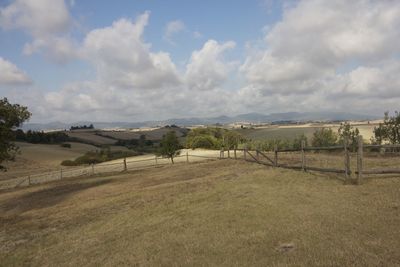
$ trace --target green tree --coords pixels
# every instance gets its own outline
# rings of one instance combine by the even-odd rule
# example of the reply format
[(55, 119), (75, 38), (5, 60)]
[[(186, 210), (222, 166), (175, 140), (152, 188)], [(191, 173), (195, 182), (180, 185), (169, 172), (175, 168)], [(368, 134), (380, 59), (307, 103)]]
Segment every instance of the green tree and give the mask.
[(171, 131), (164, 135), (161, 141), (160, 146), (159, 154), (166, 157), (170, 158), (172, 163), (174, 163), (174, 162), (173, 158), (178, 155), (179, 155), (181, 146), (177, 137), (175, 131)]
[(18, 127), (22, 125), (22, 123), (30, 118), (31, 114), (27, 109), (27, 107), (21, 106), (18, 104), (10, 104), (7, 98), (2, 98), (4, 99), (0, 99), (0, 169), (5, 170), (5, 167), (1, 165), (4, 161), (14, 160), (16, 152), (18, 151), (18, 147), (12, 142), (15, 140), (15, 135), (14, 131)]
[(243, 142), (244, 138), (240, 134), (235, 131), (221, 128), (211, 127), (205, 128), (197, 128), (193, 129), (187, 134), (186, 143), (186, 147), (194, 149), (198, 148), (219, 149), (223, 147), (226, 149), (231, 149), (238, 145), (238, 143)]
[(355, 151), (357, 146), (357, 141), (358, 137), (360, 134), (359, 130), (350, 125), (350, 123), (346, 122), (343, 123), (342, 122), (338, 130), (339, 140), (339, 142), (343, 144), (344, 143), (344, 139), (347, 138), (349, 142), (349, 144), (353, 151)]
[(311, 142), (312, 144), (312, 146), (319, 147), (331, 146), (336, 144), (338, 137), (338, 136), (332, 129), (328, 128), (321, 128), (313, 133), (313, 137)]
[(384, 116), (384, 120), (383, 123), (380, 123), (379, 126), (374, 128), (374, 137), (375, 137), (373, 141), (380, 144), (385, 141), (389, 142), (391, 144), (400, 144), (400, 112), (396, 111), (394, 116), (389, 116), (389, 112), (385, 112)]
[(304, 141), (306, 147), (307, 145), (308, 147), (308, 140), (307, 136), (303, 133), (303, 134), (296, 136), (293, 141), (292, 147), (295, 149), (300, 149), (301, 147), (302, 142)]
[(223, 138), (223, 147), (228, 150), (233, 149), (238, 146), (238, 145), (243, 139), (242, 135), (235, 131), (230, 130), (226, 130), (224, 133)]

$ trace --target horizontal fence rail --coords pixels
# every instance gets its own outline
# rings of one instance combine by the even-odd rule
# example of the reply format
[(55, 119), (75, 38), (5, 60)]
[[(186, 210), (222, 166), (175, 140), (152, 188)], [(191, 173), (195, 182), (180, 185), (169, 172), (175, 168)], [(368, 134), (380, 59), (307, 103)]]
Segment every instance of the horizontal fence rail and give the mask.
[[(382, 150), (393, 149), (400, 149), (400, 145), (364, 145), (362, 136), (359, 136), (356, 145), (350, 146), (347, 139), (344, 140), (344, 144), (340, 145), (323, 147), (306, 147), (304, 140), (299, 148), (286, 148), (279, 149), (276, 145), (272, 151), (262, 151), (258, 149), (250, 151), (245, 144), (243, 148), (236, 148), (226, 151), (222, 150), (218, 151), (207, 150), (207, 154), (200, 154), (186, 152), (173, 158), (178, 162), (192, 162), (210, 159), (221, 159), (225, 158), (238, 159), (243, 159), (246, 161), (252, 161), (266, 166), (308, 171), (314, 171), (341, 174), (344, 174), (345, 181), (355, 183), (361, 185), (364, 175), (395, 174), (400, 174), (400, 168), (389, 168), (366, 169), (364, 166), (364, 149), (378, 149)], [(25, 186), (60, 180), (68, 178), (126, 171), (143, 169), (172, 164), (169, 158), (155, 156), (143, 159), (136, 159), (128, 158), (113, 162), (88, 165), (83, 167), (72, 168), (68, 168), (5, 180), (0, 180), (0, 190)], [(343, 150), (343, 168), (321, 167), (311, 166), (308, 161), (310, 159), (306, 156), (306, 152), (331, 151), (338, 151)], [(281, 162), (280, 153), (296, 153), (300, 153), (300, 157), (293, 159), (288, 163)], [(351, 170), (351, 155), (355, 155), (356, 159), (356, 166), (354, 171)], [(356, 153), (350, 153), (350, 148), (354, 149), (355, 146)], [(357, 177), (350, 177), (353, 173)], [(267, 154), (272, 152), (272, 156)]]
[[(361, 184), (364, 176), (368, 175), (391, 174), (400, 174), (400, 168), (392, 168), (366, 169), (365, 166), (364, 149), (377, 149), (385, 151), (392, 149), (400, 149), (400, 145), (364, 145), (362, 136), (359, 136), (356, 144), (349, 145), (349, 141), (345, 137), (343, 145), (316, 147), (306, 147), (304, 140), (301, 144), (301, 148), (279, 148), (275, 145), (274, 149), (268, 152), (273, 153), (273, 157), (268, 156), (266, 151), (261, 151), (257, 149), (254, 151), (250, 151), (245, 147), (243, 150), (243, 158), (247, 161), (254, 161), (260, 164), (277, 167), (300, 170), (307, 171), (314, 171), (340, 174), (344, 174), (346, 182)], [(343, 169), (341, 168), (322, 167), (310, 166), (307, 162), (306, 152), (313, 152), (325, 151), (343, 151)], [(280, 163), (279, 153), (296, 153), (301, 153), (298, 161), (298, 165), (289, 163)], [(351, 169), (351, 155), (355, 155), (356, 164), (354, 172)], [(356, 175), (355, 177), (351, 177), (352, 173)], [(350, 150), (356, 151), (352, 154)]]

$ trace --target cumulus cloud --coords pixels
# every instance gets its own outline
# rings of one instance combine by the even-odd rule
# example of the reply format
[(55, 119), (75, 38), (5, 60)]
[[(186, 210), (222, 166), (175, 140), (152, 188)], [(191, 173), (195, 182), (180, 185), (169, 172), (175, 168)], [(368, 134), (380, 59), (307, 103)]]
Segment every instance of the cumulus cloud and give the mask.
[(180, 20), (176, 20), (168, 22), (165, 28), (164, 39), (171, 43), (172, 44), (174, 44), (173, 40), (173, 36), (178, 33), (184, 31), (186, 27), (184, 23)]
[(59, 91), (47, 94), (45, 98), (47, 105), (64, 117), (66, 109), (73, 113), (79, 110), (80, 114), (99, 120), (115, 119), (126, 120), (139, 120), (154, 119), (155, 116), (165, 118), (186, 114), (188, 116), (213, 114), (217, 116), (222, 106), (227, 107), (225, 103), (229, 101), (228, 93), (219, 87), (227, 78), (233, 62), (225, 62), (222, 56), (224, 52), (235, 47), (235, 42), (219, 43), (213, 40), (207, 41), (200, 50), (193, 52), (184, 74), (178, 72), (169, 55), (164, 52), (151, 52), (151, 45), (145, 42), (142, 37), (149, 18), (150, 13), (146, 12), (133, 21), (126, 19), (120, 19), (114, 22), (111, 26), (94, 30), (88, 33), (83, 43), (83, 49), (85, 57), (96, 69), (97, 77), (96, 81), (71, 84)]
[[(256, 47), (249, 46), (247, 54), (240, 64), (226, 59), (226, 54), (236, 46), (235, 42), (206, 41), (202, 47), (192, 52), (185, 66), (178, 70), (169, 54), (164, 51), (155, 51), (143, 36), (150, 15), (147, 11), (134, 20), (120, 18), (107, 27), (95, 29), (87, 33), (78, 50), (66, 33), (70, 19), (66, 19), (67, 23), (53, 29), (44, 29), (36, 31), (15, 19), (24, 16), (10, 15), (16, 11), (4, 11), (14, 4), (25, 2), (21, 0), (15, 2), (2, 10), (0, 22), (3, 28), (19, 28), (25, 30), (35, 38), (24, 47), (27, 54), (44, 50), (55, 55), (64, 55), (68, 59), (72, 53), (79, 51), (79, 56), (94, 67), (96, 75), (94, 80), (67, 84), (57, 91), (46, 93), (35, 98), (35, 110), (47, 120), (57, 119), (72, 120), (119, 120), (130, 121), (163, 119), (172, 117), (209, 116), (233, 113), (259, 112), (312, 111), (319, 110), (342, 111), (351, 108), (353, 112), (381, 113), (387, 109), (397, 109), (400, 98), (400, 62), (399, 58), (400, 50), (400, 1), (324, 1), (320, 0), (292, 1), (284, 7), (282, 19), (274, 25), (268, 25)], [(164, 33), (170, 37), (186, 28), (182, 22), (176, 21)]]
[(9, 61), (6, 60), (1, 57), (0, 58), (0, 85), (28, 85), (32, 83), (31, 79), (21, 70), (15, 65)]
[(167, 86), (179, 84), (179, 79), (175, 66), (168, 53), (162, 52), (154, 53), (150, 51), (150, 44), (146, 44), (142, 39), (144, 29), (148, 22), (149, 12), (146, 12), (138, 17), (135, 22), (125, 19), (121, 19), (115, 22), (109, 27), (94, 30), (88, 33), (84, 41), (84, 53), (87, 60), (91, 62), (96, 69), (98, 77), (102, 82), (113, 85), (117, 87), (137, 90), (144, 89), (158, 89)]
[[(357, 97), (364, 97), (363, 104), (369, 99), (372, 104), (373, 100), (378, 105), (384, 103), (375, 98), (398, 97), (398, 87), (400, 80), (396, 74), (399, 65), (399, 61), (397, 56), (400, 52), (400, 27), (400, 2), (394, 1), (333, 1), (310, 0), (298, 2), (285, 8), (281, 21), (269, 27), (264, 39), (264, 47), (248, 55), (240, 69), (246, 78), (247, 86), (240, 91), (242, 98), (256, 96), (266, 99), (272, 95), (276, 97), (285, 96), (287, 106), (296, 109), (314, 109), (342, 107), (348, 105)], [(292, 97), (301, 94), (308, 99), (305, 103), (294, 102), (294, 106), (290, 104)], [(368, 111), (371, 105), (355, 105), (355, 110)]]
[(214, 40), (209, 40), (204, 45), (201, 50), (197, 50), (192, 53), (189, 63), (188, 63), (185, 75), (185, 80), (187, 85), (194, 90), (202, 90), (200, 91), (209, 90), (218, 87), (228, 78), (228, 74), (233, 65), (233, 62), (225, 62), (223, 59), (223, 53), (227, 50), (235, 48), (235, 43), (231, 41), (220, 44)]
[(38, 52), (44, 52), (49, 58), (58, 62), (65, 62), (78, 56), (77, 46), (73, 40), (69, 37), (69, 33), (72, 23), (72, 19), (69, 13), (67, 6), (63, 0), (17, 0), (0, 9), (0, 27), (6, 30), (18, 29), (22, 30), (32, 37), (32, 42), (25, 44), (23, 52), (28, 55)]

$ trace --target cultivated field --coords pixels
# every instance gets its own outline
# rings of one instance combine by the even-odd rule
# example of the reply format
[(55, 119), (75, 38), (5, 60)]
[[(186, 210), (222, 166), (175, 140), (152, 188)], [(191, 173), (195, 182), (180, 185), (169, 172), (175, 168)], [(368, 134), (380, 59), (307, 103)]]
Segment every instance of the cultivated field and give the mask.
[(281, 169), (274, 169), (248, 162), (227, 160), (187, 164), (183, 163), (157, 168), (110, 176), (73, 179), (0, 193), (0, 265), (9, 266), (101, 266), (132, 265), (155, 266), (387, 266), (400, 266), (400, 230), (400, 179), (396, 178), (371, 180), (361, 186), (343, 185), (340, 181), (321, 175)]
[[(290, 139), (291, 140), (302, 134), (303, 134), (310, 140), (312, 139), (313, 133), (323, 127), (330, 128), (337, 133), (339, 126), (338, 124), (307, 124), (303, 125), (287, 125), (279, 126), (277, 125), (252, 128), (242, 129), (235, 129), (245, 137), (249, 139), (256, 140)], [(354, 127), (359, 129), (360, 133), (365, 140), (369, 141), (373, 134), (373, 128), (378, 124), (358, 124), (354, 123)]]
[(187, 129), (183, 128), (174, 127), (170, 128), (166, 127), (162, 127), (149, 130), (145, 130), (141, 131), (135, 130), (114, 131), (106, 130), (96, 130), (90, 129), (67, 131), (66, 134), (70, 137), (75, 138), (83, 142), (89, 143), (95, 145), (111, 145), (115, 144), (119, 140), (129, 140), (134, 139), (138, 140), (142, 134), (146, 136), (146, 140), (157, 141), (161, 140), (163, 136), (167, 133), (171, 131), (175, 131), (176, 135), (184, 142), (183, 134), (187, 132)]
[(122, 131), (99, 131), (98, 133), (102, 135), (102, 136), (109, 137), (117, 139), (126, 140), (135, 139), (139, 139), (141, 135), (145, 135), (147, 141), (148, 140), (157, 141), (162, 139), (163, 135), (171, 131), (174, 131), (178, 137), (182, 137), (184, 132), (188, 131), (187, 130), (183, 128), (169, 128), (164, 127), (160, 128), (156, 128), (151, 130), (145, 131), (128, 131), (130, 130)]
[(91, 130), (85, 131), (87, 130), (78, 130), (76, 131), (72, 131), (66, 132), (69, 137), (75, 138), (81, 141), (89, 143), (95, 145), (112, 145), (118, 142), (114, 139), (108, 138), (103, 136), (97, 135), (95, 131)]

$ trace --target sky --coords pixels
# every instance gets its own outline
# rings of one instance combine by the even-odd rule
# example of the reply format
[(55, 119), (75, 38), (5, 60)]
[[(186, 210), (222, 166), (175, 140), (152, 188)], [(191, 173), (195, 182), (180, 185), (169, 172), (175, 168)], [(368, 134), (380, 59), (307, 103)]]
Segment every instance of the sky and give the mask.
[(400, 0), (285, 0), (187, 1), (125, 0), (105, 1), (81, 0), (0, 0), (0, 97), (7, 97), (10, 102), (25, 105), (33, 113), (30, 122), (77, 121), (109, 122), (118, 121), (132, 122), (173, 118), (207, 117), (255, 112), (264, 114), (293, 111), (304, 112), (333, 111), (383, 116), (383, 112), (399, 110), (400, 92)]

